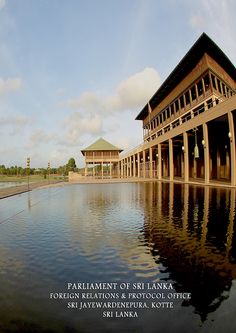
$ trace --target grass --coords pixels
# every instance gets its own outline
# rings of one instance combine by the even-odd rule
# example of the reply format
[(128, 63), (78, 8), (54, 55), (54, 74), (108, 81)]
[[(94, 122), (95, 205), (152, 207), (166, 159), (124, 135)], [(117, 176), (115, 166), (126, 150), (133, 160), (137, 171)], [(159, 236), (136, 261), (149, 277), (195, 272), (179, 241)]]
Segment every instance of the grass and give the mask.
[[(0, 182), (28, 182), (28, 176), (18, 176), (14, 175), (12, 176), (4, 175), (0, 175)], [(43, 175), (30, 175), (29, 178), (29, 182), (36, 182), (41, 181), (48, 180), (48, 176), (47, 176), (46, 180)], [(60, 175), (56, 175), (52, 174), (51, 176), (50, 174), (50, 180), (60, 180), (58, 179), (64, 180), (65, 178), (65, 177)]]

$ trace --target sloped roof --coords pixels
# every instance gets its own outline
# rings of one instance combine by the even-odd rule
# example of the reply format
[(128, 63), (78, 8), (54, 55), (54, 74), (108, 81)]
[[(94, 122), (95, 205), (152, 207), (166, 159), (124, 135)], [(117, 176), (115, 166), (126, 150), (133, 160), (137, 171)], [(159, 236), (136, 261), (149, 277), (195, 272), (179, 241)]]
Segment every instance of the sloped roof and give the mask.
[[(190, 49), (175, 68), (170, 74), (157, 91), (151, 98), (149, 102), (151, 109), (154, 109), (191, 71), (197, 64), (204, 54), (205, 52), (212, 57), (231, 77), (233, 79), (236, 81), (236, 71), (235, 67), (228, 58), (218, 46), (210, 39), (206, 33), (203, 33), (193, 45)], [(135, 119), (138, 120), (142, 120), (146, 118), (148, 114), (148, 105), (147, 103)]]
[(113, 145), (107, 141), (102, 138), (100, 138), (92, 144), (86, 148), (82, 150), (81, 151), (84, 156), (84, 152), (89, 151), (117, 151), (122, 152), (123, 150)]

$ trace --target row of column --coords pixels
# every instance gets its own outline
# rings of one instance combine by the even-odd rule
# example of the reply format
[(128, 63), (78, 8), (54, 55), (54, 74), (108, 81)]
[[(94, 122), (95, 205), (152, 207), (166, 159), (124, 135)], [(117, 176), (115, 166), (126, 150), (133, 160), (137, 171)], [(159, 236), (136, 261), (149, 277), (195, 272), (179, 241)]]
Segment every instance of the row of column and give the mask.
[[(176, 139), (174, 136), (167, 141), (158, 143), (147, 149), (142, 150), (121, 160), (119, 163), (120, 174), (122, 178), (131, 177), (156, 178), (160, 180), (166, 177), (166, 171), (168, 168), (168, 177), (170, 181), (174, 180), (174, 154), (173, 143)], [(236, 186), (236, 162), (235, 139), (235, 129), (233, 112), (228, 112), (228, 128), (229, 150), (229, 165), (231, 186), (232, 185)], [(211, 163), (212, 165), (211, 154), (209, 144), (209, 138), (208, 123), (203, 123), (201, 128), (203, 137), (201, 143), (203, 147), (204, 180), (207, 185), (212, 177), (212, 170)], [(185, 182), (189, 182), (189, 166), (190, 158), (192, 153), (189, 148), (189, 141), (188, 132), (184, 132), (182, 135), (182, 142), (183, 142), (181, 158), (182, 177)], [(163, 157), (163, 146), (167, 152)], [(211, 146), (215, 141), (211, 138)]]
[(93, 177), (97, 176), (95, 174), (95, 169), (97, 165), (101, 165), (101, 173), (100, 175), (103, 179), (104, 175), (104, 164), (109, 164), (109, 175), (111, 179), (112, 175), (112, 167), (113, 163), (111, 162), (109, 163), (86, 163), (85, 168), (85, 175), (86, 177), (89, 176), (89, 171), (88, 173), (89, 165), (92, 169), (92, 175)]

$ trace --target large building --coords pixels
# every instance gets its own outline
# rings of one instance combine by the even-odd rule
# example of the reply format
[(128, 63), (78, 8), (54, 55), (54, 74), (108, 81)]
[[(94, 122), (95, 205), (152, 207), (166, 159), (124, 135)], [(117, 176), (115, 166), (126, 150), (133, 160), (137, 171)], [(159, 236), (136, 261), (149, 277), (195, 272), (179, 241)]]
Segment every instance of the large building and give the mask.
[(143, 125), (143, 143), (137, 148), (120, 157), (119, 170), (121, 177), (140, 177), (172, 180), (177, 179), (186, 182), (195, 181), (208, 184), (212, 181), (221, 181), (236, 186), (236, 164), (235, 141), (236, 117), (236, 70), (234, 66), (222, 51), (204, 32), (136, 117), (136, 120), (141, 120)]

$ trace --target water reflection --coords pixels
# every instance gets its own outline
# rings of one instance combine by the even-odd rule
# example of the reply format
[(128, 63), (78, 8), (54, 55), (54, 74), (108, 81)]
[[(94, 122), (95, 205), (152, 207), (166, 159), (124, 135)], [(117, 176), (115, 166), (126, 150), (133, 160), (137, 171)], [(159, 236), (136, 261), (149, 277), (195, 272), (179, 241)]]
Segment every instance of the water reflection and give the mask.
[(199, 187), (191, 187), (187, 185), (179, 185), (155, 183), (145, 184), (145, 191), (146, 203), (144, 207), (145, 212), (145, 224), (144, 233), (148, 241), (154, 244), (151, 250), (156, 262), (164, 264), (170, 277), (174, 282), (175, 288), (179, 293), (187, 290), (193, 294), (191, 300), (182, 304), (183, 306), (192, 305), (201, 317), (202, 321), (206, 320), (208, 313), (213, 312), (220, 306), (221, 302), (229, 296), (229, 291), (232, 284), (232, 280), (236, 278), (235, 251), (235, 189), (227, 190), (219, 188)]
[[(156, 326), (162, 332), (232, 332), (236, 330), (234, 319), (236, 294), (235, 279), (236, 275), (235, 202), (235, 189), (214, 188), (165, 183), (149, 183), (132, 184), (76, 185), (38, 190), (12, 198), (0, 200), (0, 319), (5, 324), (0, 325), (0, 332), (20, 332), (21, 325), (37, 325), (37, 332), (45, 332), (50, 329), (54, 332), (125, 332), (141, 332), (156, 333)], [(165, 281), (172, 282), (176, 292), (190, 292), (192, 296), (191, 300), (179, 301), (172, 313), (165, 309), (161, 311), (143, 311), (135, 321), (105, 321), (94, 312), (80, 313), (66, 310), (63, 303), (50, 303), (48, 299), (49, 292), (63, 290), (66, 281), (113, 281), (148, 282)], [(26, 332), (33, 332), (31, 328)]]

